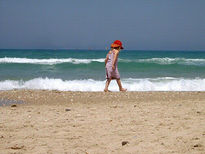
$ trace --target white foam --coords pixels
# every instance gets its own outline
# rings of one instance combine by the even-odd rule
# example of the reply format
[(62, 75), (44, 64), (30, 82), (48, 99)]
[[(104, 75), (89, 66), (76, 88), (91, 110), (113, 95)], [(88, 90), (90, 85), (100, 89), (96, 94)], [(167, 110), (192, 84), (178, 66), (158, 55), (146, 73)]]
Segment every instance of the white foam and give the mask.
[(57, 59), (37, 59), (21, 58), (17, 58), (3, 57), (5, 58), (0, 58), (0, 63), (19, 63), (36, 64), (43, 64), (50, 65), (63, 63), (67, 63), (78, 64), (82, 63), (87, 64), (93, 62), (104, 62), (104, 59), (103, 58), (99, 59), (79, 59), (73, 58)]
[[(98, 81), (90, 79), (86, 80), (67, 80), (47, 78), (37, 78), (27, 81), (22, 81), (8, 80), (0, 81), (0, 90), (24, 89), (39, 89), (50, 90), (71, 91), (103, 91), (105, 85), (105, 81)], [(123, 79), (122, 82), (123, 86), (129, 90), (127, 91), (205, 91), (205, 79), (196, 78), (194, 79), (188, 79), (178, 78), (167, 77), (163, 78), (156, 78), (134, 79)], [(109, 88), (113, 91), (118, 91), (118, 87), (116, 83), (116, 81), (112, 81)]]

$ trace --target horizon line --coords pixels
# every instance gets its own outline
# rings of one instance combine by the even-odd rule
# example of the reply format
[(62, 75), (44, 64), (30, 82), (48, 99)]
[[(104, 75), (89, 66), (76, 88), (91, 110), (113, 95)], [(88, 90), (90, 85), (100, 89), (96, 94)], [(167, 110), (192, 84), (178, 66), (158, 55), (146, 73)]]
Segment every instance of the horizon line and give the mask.
[[(0, 50), (92, 50), (90, 51), (97, 50), (103, 50), (105, 51), (110, 49), (98, 49), (86, 48), (88, 49), (82, 48), (83, 49), (77, 48), (0, 48)], [(188, 49), (190, 50), (182, 49), (125, 49), (123, 50), (130, 51), (205, 51), (205, 49)]]

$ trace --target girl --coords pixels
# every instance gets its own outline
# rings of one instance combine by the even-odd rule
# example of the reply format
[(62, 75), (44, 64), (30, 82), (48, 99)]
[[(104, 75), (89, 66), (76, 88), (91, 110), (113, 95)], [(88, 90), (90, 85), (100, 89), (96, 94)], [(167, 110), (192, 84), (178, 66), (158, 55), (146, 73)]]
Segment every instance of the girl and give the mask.
[(117, 65), (118, 61), (118, 56), (121, 49), (125, 49), (122, 46), (122, 45), (121, 41), (118, 40), (114, 41), (111, 45), (111, 49), (108, 53), (105, 60), (106, 76), (107, 80), (106, 82), (104, 91), (107, 92), (109, 91), (108, 88), (109, 85), (111, 80), (114, 79), (116, 79), (120, 91), (126, 91), (127, 89), (122, 88), (122, 85), (120, 79), (120, 75), (118, 71)]

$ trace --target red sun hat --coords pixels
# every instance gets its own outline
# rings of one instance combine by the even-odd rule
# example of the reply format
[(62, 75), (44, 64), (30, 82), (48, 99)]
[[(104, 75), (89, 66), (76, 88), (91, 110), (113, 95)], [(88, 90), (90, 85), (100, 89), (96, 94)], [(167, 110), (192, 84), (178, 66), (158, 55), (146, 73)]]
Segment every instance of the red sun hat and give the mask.
[(122, 47), (122, 42), (120, 40), (116, 40), (111, 44), (111, 48), (120, 47), (122, 49), (124, 49), (123, 45)]

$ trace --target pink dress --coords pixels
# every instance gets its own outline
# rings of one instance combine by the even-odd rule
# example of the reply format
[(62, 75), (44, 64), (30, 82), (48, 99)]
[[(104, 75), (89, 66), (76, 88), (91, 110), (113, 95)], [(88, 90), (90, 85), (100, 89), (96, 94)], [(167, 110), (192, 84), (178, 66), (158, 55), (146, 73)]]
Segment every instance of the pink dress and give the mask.
[(115, 54), (112, 50), (111, 53), (108, 54), (108, 60), (105, 68), (106, 70), (106, 78), (109, 79), (120, 79), (120, 76), (117, 65), (118, 61), (118, 56), (117, 58), (116, 65), (115, 63), (115, 68), (113, 71), (112, 66), (114, 60), (114, 56)]

